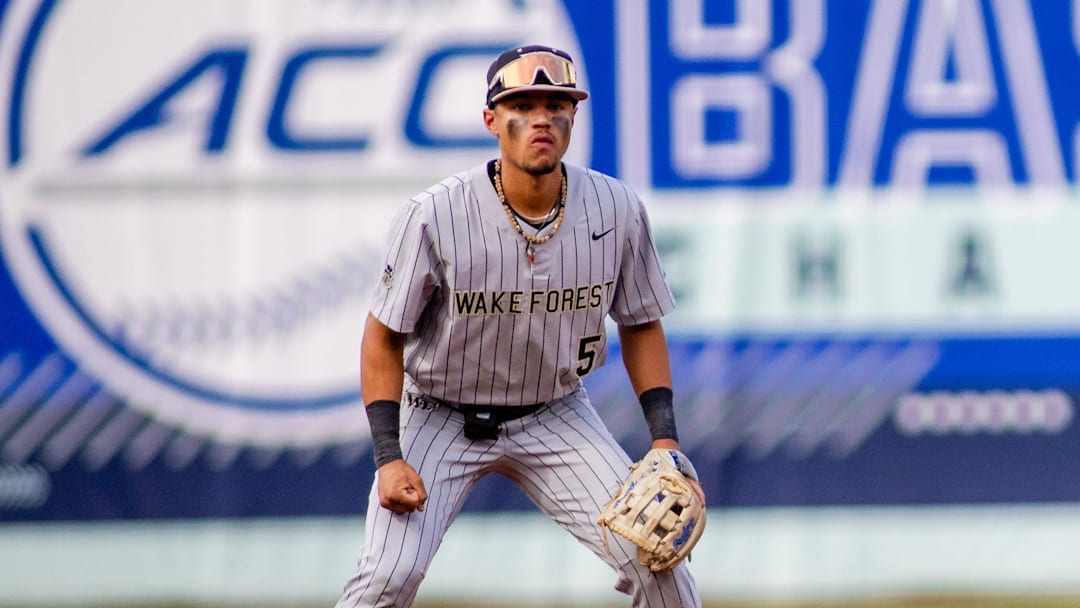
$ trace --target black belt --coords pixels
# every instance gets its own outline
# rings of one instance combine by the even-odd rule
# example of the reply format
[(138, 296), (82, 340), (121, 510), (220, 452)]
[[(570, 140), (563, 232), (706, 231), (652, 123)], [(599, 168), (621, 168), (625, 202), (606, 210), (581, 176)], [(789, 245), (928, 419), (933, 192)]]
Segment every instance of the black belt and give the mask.
[(536, 412), (546, 405), (546, 402), (518, 406), (488, 405), (467, 404), (452, 402), (426, 395), (417, 395), (409, 394), (408, 399), (410, 406), (422, 409), (433, 409), (437, 407), (445, 407), (463, 415), (465, 419), (464, 433), (467, 438), (475, 440), (492, 440), (497, 439), (502, 423), (524, 417)]

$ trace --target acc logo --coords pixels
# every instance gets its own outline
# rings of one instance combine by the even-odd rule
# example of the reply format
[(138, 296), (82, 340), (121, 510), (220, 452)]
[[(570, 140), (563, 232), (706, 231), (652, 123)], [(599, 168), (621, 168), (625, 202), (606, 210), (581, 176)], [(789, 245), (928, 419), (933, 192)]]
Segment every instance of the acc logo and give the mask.
[[(526, 41), (508, 37), (506, 22), (580, 57), (568, 18), (559, 3), (441, 2), (174, 0), (107, 0), (91, 3), (44, 1), (0, 4), (0, 60), (6, 155), (0, 187), (0, 248), (9, 271), (29, 307), (64, 350), (131, 404), (162, 421), (222, 440), (269, 445), (311, 445), (356, 439), (367, 434), (359, 389), (359, 344), (370, 291), (381, 278), (386, 231), (399, 204), (431, 183), (498, 153), (481, 120), (485, 68), (497, 52)], [(571, 162), (588, 158), (588, 139), (577, 138)], [(579, 112), (577, 132), (588, 134), (587, 115)]]

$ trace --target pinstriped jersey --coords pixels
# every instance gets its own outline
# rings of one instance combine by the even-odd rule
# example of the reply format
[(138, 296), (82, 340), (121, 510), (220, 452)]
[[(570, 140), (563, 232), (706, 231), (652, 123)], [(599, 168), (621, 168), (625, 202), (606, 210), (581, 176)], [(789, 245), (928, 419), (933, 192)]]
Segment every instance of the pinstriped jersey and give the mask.
[[(605, 320), (609, 316), (620, 325), (635, 325), (659, 319), (674, 307), (674, 299), (659, 262), (645, 207), (635, 193), (619, 180), (582, 167), (567, 165), (567, 195), (564, 220), (552, 239), (535, 246), (535, 260), (529, 263), (525, 240), (510, 222), (490, 180), (486, 163), (448, 178), (411, 199), (395, 216), (381, 278), (376, 284), (371, 312), (390, 329), (407, 334), (405, 350), (405, 388), (453, 402), (493, 405), (523, 405), (551, 400), (569, 394), (584, 376), (605, 363), (608, 343)], [(537, 235), (549, 233), (554, 227), (548, 224)]]

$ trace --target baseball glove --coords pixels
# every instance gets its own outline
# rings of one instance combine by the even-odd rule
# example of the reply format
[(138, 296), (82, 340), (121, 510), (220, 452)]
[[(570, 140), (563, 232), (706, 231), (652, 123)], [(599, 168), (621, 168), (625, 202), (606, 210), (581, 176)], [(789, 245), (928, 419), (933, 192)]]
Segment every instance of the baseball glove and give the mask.
[(687, 558), (702, 534), (705, 526), (705, 509), (699, 497), (687, 481), (687, 477), (697, 480), (692, 464), (683, 454), (675, 450), (653, 449), (631, 466), (629, 476), (601, 514), (598, 523), (605, 529), (604, 538), (607, 547), (607, 528), (637, 545), (639, 562), (654, 572), (668, 570)]

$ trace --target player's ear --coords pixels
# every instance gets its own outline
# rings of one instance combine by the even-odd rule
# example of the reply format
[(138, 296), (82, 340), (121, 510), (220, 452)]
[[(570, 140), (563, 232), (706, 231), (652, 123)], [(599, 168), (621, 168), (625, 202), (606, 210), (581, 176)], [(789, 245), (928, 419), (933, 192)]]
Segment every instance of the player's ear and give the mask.
[(497, 129), (495, 123), (495, 111), (492, 109), (484, 108), (483, 113), (483, 118), (485, 126), (492, 134), (498, 137)]

